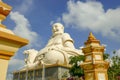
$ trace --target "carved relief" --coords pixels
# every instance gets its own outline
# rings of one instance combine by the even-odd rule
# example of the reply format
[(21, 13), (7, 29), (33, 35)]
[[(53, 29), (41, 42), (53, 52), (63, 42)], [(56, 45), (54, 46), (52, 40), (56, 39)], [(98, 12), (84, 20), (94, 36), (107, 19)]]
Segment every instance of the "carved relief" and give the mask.
[(94, 80), (94, 73), (86, 73), (85, 78), (85, 80)]
[(95, 60), (102, 60), (101, 55), (95, 55)]
[(91, 64), (88, 63), (90, 62), (86, 63), (88, 62), (84, 63), (87, 64), (82, 66), (85, 70), (93, 69), (94, 66)]
[(91, 55), (87, 55), (89, 56), (86, 56), (86, 61), (88, 61), (92, 60), (92, 56)]
[(98, 73), (98, 80), (106, 80), (105, 77), (105, 73)]

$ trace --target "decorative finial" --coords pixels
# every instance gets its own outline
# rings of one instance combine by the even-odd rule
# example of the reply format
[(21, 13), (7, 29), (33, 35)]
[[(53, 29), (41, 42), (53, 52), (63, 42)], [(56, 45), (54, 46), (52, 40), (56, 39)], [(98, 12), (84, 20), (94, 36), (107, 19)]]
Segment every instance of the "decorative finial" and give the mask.
[(88, 40), (96, 40), (95, 36), (91, 33), (93, 32), (90, 32), (89, 35)]
[(2, 21), (6, 19), (6, 18), (10, 12), (12, 8), (12, 7), (8, 5), (1, 0), (0, 1), (0, 27), (4, 27), (4, 24), (3, 26)]
[(85, 43), (85, 45), (88, 45), (92, 43), (96, 43), (100, 44), (100, 41), (96, 39), (94, 35), (93, 36), (92, 32), (90, 32), (88, 38), (88, 39)]

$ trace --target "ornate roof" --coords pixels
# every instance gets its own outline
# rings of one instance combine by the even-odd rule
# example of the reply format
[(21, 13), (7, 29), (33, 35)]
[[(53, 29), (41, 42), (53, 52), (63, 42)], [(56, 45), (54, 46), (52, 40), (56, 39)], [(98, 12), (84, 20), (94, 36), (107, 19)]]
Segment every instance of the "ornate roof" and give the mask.
[(85, 43), (85, 45), (89, 44), (94, 43), (100, 44), (100, 41), (96, 39), (96, 37), (92, 34), (94, 33), (90, 32), (88, 38), (88, 39)]

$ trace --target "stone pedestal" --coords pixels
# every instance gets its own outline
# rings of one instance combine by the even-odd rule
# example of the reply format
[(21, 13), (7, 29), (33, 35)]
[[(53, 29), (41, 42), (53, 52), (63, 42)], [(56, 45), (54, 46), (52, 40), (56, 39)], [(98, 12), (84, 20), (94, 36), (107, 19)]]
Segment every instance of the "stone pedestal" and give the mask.
[(2, 23), (2, 22), (6, 17), (9, 13), (12, 8), (8, 5), (4, 3), (1, 1), (0, 2), (0, 80), (6, 80), (6, 74), (8, 66), (8, 62), (10, 59), (19, 48), (27, 44), (28, 44), (28, 40), (22, 38), (17, 36), (10, 30), (5, 27)]
[[(69, 76), (69, 72), (68, 74), (69, 70), (70, 67), (65, 66), (56, 64), (55, 65), (51, 65), (47, 66), (46, 64), (44, 71), (45, 71), (44, 74), (44, 80), (58, 80), (62, 80), (68, 76)], [(43, 70), (42, 66), (40, 67), (35, 68), (31, 69), (28, 69), (16, 71), (13, 73), (13, 80), (43, 80), (42, 77), (43, 79)]]
[(100, 45), (100, 41), (95, 38), (91, 32), (90, 34), (87, 41), (85, 42), (85, 46), (82, 50), (85, 56), (85, 60), (81, 65), (81, 66), (84, 70), (85, 78), (85, 80), (108, 80), (107, 69), (108, 71), (109, 63), (103, 60), (104, 48), (105, 47)]

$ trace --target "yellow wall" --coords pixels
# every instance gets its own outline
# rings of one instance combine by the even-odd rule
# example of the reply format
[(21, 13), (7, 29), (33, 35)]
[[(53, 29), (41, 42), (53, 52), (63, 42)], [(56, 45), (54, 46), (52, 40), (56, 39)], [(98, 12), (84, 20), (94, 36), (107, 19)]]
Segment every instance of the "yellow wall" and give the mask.
[(6, 60), (0, 59), (0, 80), (5, 80), (7, 71), (8, 65), (8, 60)]

